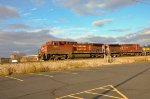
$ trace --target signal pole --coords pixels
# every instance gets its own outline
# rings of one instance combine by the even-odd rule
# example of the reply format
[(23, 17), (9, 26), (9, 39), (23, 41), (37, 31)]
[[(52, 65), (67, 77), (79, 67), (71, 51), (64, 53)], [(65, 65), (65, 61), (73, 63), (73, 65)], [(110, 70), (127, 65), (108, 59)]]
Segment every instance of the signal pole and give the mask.
[(110, 48), (108, 44), (105, 44), (103, 48), (104, 58), (104, 63), (111, 63), (111, 57)]

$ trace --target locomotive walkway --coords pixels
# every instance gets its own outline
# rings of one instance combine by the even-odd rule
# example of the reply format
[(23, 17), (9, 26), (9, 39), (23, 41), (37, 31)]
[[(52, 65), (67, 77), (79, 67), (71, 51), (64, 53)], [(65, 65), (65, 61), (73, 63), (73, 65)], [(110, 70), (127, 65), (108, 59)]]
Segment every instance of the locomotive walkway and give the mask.
[(0, 77), (0, 99), (148, 99), (150, 96), (150, 76), (149, 78), (150, 72), (150, 62), (145, 62), (141, 63), (132, 63), (130, 64), (112, 65), (100, 67), (92, 68), (77, 69), (59, 72), (50, 72), (40, 73), (20, 74), (14, 74), (10, 76), (8, 76)]

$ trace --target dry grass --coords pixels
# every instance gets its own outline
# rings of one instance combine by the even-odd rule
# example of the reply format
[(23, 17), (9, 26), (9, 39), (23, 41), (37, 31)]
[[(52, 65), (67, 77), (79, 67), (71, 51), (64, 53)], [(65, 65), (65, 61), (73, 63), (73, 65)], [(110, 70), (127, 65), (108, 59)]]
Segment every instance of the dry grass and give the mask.
[[(15, 73), (21, 73), (23, 74), (28, 73), (41, 72), (58, 71), (66, 70), (71, 69), (77, 68), (92, 67), (102, 67), (100, 66), (105, 65), (107, 64), (104, 59), (82, 59), (80, 60), (67, 60), (55, 61), (39, 62), (21, 63), (15, 64), (11, 63), (13, 64), (8, 64), (0, 65), (0, 75), (9, 75)], [(150, 56), (146, 56), (141, 57), (127, 57), (117, 58), (113, 58), (112, 63), (108, 63), (111, 64), (119, 64), (130, 63), (137, 62), (150, 61)]]
[(146, 62), (150, 61), (150, 56), (140, 56), (136, 57), (128, 57), (116, 58), (116, 61), (113, 62), (115, 63), (121, 64), (128, 63), (141, 62)]
[(76, 68), (87, 67), (91, 67), (100, 66), (102, 65), (100, 61), (100, 59), (84, 59), (80, 60), (69, 60), (59, 61), (55, 61), (39, 62), (26, 63), (10, 64), (5, 64), (1, 66), (3, 67), (0, 71), (0, 75), (9, 75), (13, 73), (24, 73), (22, 74), (29, 73), (40, 72), (55, 71), (59, 71), (71, 69)]

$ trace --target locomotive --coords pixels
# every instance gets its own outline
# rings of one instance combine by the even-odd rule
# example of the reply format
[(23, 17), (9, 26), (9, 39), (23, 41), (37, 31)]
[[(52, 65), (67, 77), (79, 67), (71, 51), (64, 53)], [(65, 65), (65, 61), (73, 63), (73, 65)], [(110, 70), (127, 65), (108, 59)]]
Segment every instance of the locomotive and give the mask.
[(92, 43), (80, 43), (72, 41), (64, 41), (50, 40), (41, 46), (41, 47), (38, 52), (38, 55), (39, 59), (44, 60), (51, 60), (64, 59), (81, 58), (100, 58), (104, 57), (105, 54), (109, 54), (113, 57), (126, 56), (136, 56), (149, 55), (150, 53), (150, 51), (147, 51), (138, 44), (110, 44)]
[(143, 51), (147, 54), (145, 55), (150, 55), (150, 45), (146, 45), (143, 47)]

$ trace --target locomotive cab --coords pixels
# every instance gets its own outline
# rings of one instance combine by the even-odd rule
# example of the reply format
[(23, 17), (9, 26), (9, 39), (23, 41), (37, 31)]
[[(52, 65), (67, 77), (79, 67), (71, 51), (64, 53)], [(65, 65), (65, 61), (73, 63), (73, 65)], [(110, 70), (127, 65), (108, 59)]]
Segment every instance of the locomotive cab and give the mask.
[(50, 46), (55, 45), (60, 45), (60, 42), (58, 41), (49, 41), (45, 43), (47, 44), (45, 45), (50, 45), (48, 46), (52, 45)]
[(49, 40), (51, 41), (47, 41), (44, 45), (43, 44), (40, 50), (40, 54), (39, 55), (42, 60), (57, 59), (67, 59), (70, 54), (72, 54), (73, 46), (75, 44), (77, 44), (77, 42), (67, 41), (55, 41)]

